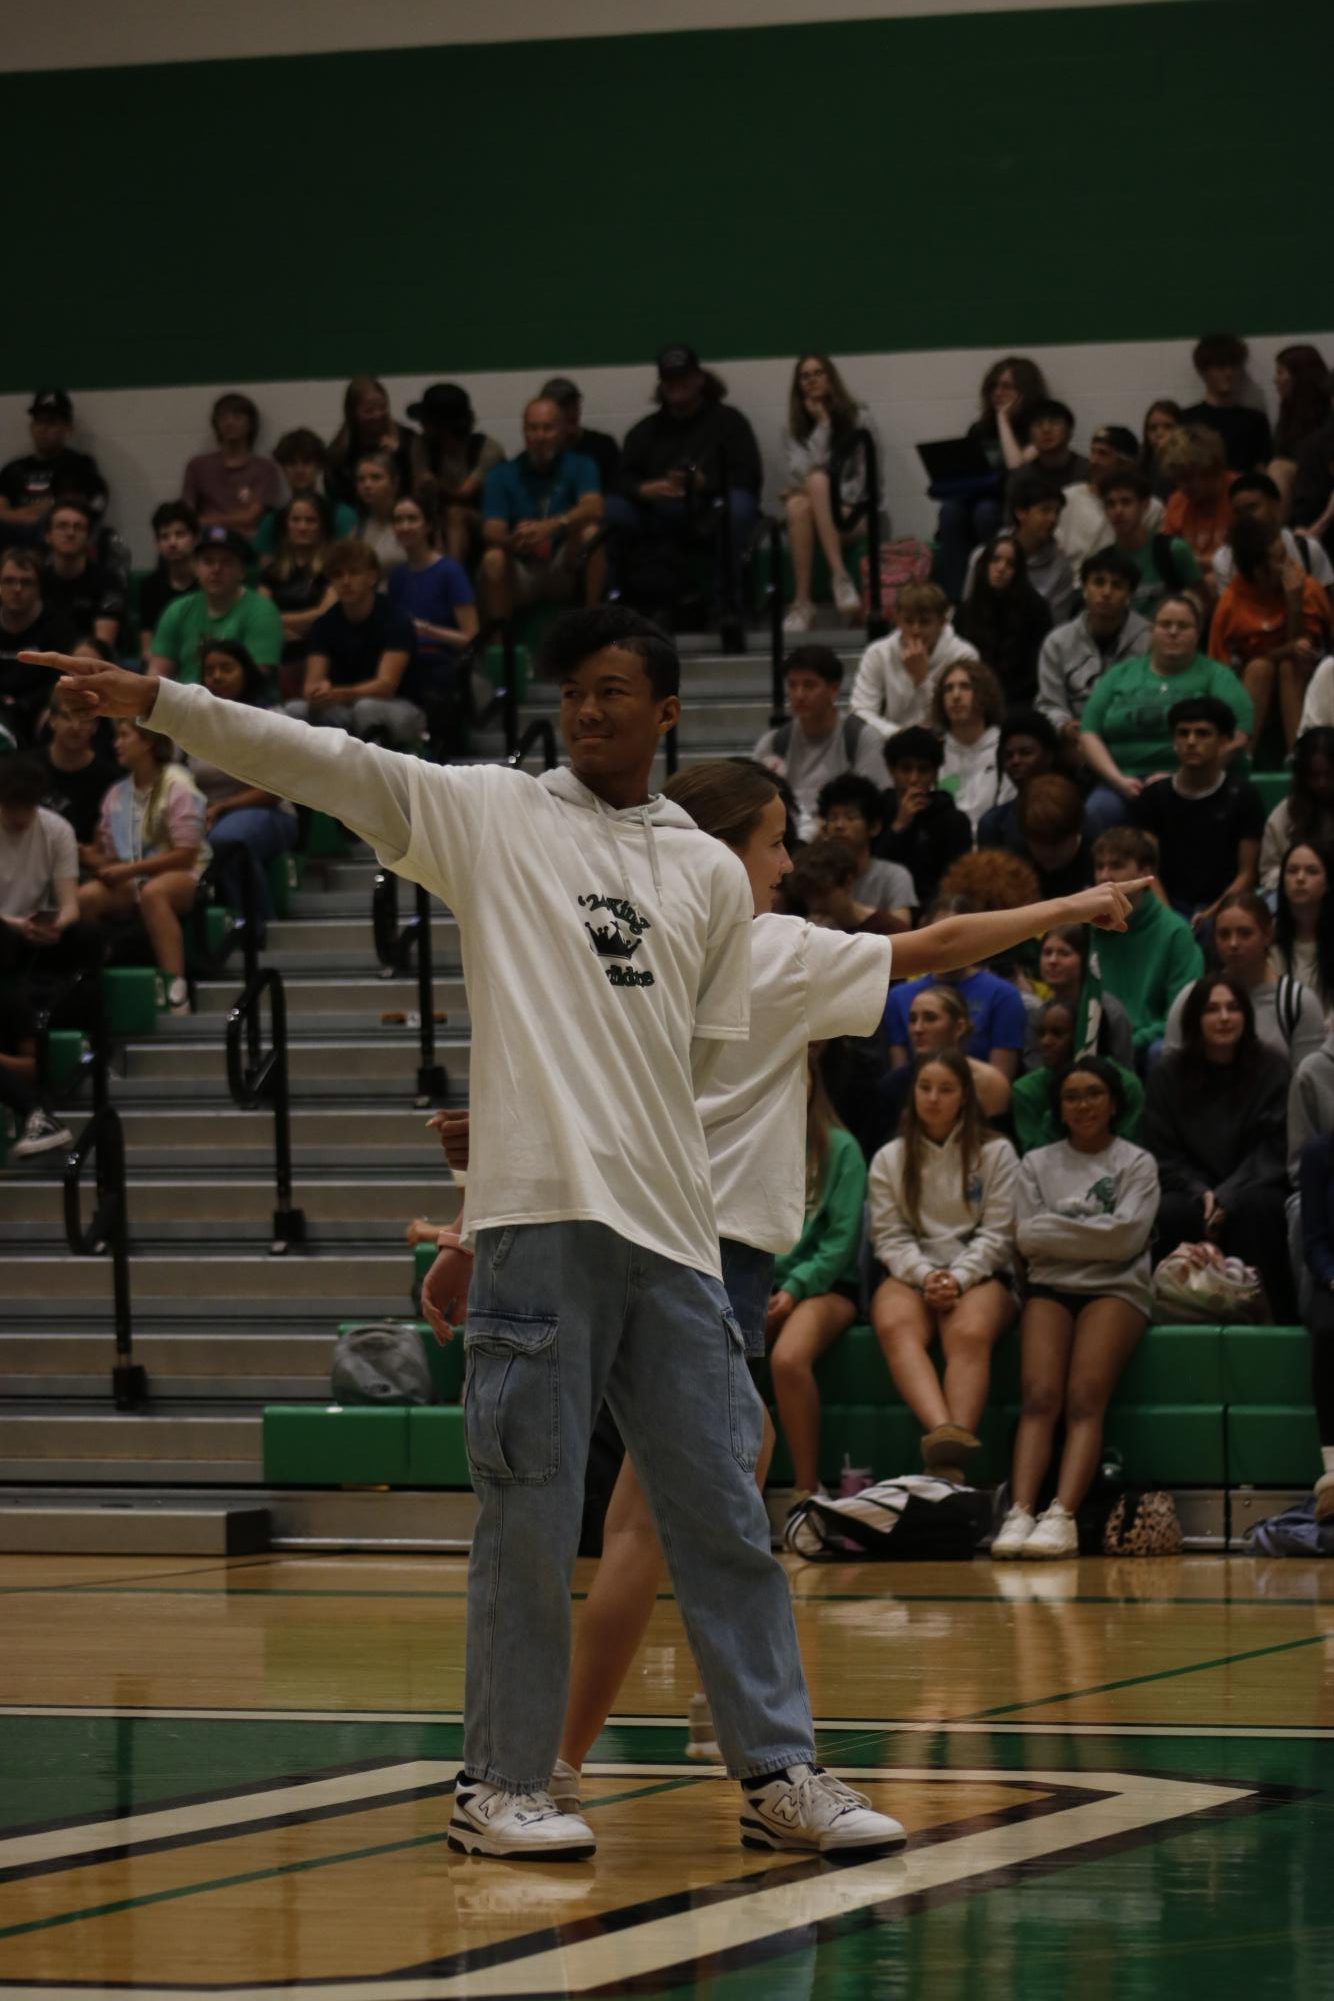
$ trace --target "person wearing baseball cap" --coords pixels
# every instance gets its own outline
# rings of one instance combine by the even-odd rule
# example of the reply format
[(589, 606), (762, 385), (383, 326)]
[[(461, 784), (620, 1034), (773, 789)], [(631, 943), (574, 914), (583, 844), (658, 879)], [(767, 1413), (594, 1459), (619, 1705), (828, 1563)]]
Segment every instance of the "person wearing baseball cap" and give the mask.
[(740, 570), (758, 515), (763, 466), (754, 433), (747, 419), (726, 401), (726, 386), (716, 374), (702, 367), (696, 350), (685, 342), (664, 345), (657, 357), (656, 409), (632, 428), (624, 444), (618, 492), (609, 497), (606, 514), (613, 533), (618, 574), (628, 599), (665, 617), (684, 594), (678, 574), (689, 546), (708, 543), (717, 530), (713, 504), (725, 497), (731, 519), (732, 577), (715, 576), (714, 590), (719, 603), (739, 601)]
[[(1065, 486), (1066, 505), (1057, 530), (1057, 540), (1077, 574), (1087, 557), (1105, 548), (1114, 540), (1097, 484), (1105, 474), (1136, 467), (1139, 460), (1139, 442), (1134, 432), (1124, 425), (1106, 424), (1095, 428), (1089, 442), (1087, 479)], [(1162, 502), (1153, 499), (1146, 519), (1152, 533), (1157, 531), (1162, 515)]]
[(553, 376), (542, 387), (538, 395), (555, 403), (560, 410), (566, 426), (566, 448), (591, 459), (597, 467), (602, 491), (605, 495), (615, 492), (620, 473), (621, 447), (612, 435), (587, 428), (583, 423), (583, 394), (569, 377)]
[(38, 531), (56, 497), (77, 496), (86, 502), (99, 521), (107, 503), (109, 489), (93, 457), (71, 449), (68, 442), (73, 422), (73, 405), (67, 390), (47, 386), (36, 391), (28, 408), (33, 451), (6, 464), (0, 471), (0, 544), (38, 540)]
[(253, 553), (247, 540), (234, 529), (216, 523), (200, 530), (194, 562), (198, 588), (169, 604), (150, 643), (148, 671), (153, 676), (177, 679), (186, 685), (200, 682), (203, 655), (216, 639), (240, 641), (270, 682), (284, 650), (281, 615), (271, 600), (245, 586), (244, 577)]
[(407, 416), (422, 429), (412, 441), (410, 454), (411, 492), (438, 521), (444, 553), (467, 568), (473, 563), (481, 545), (481, 500), (483, 484), (493, 468), (505, 462), (504, 448), (497, 440), (476, 428), (475, 414), (467, 389), (455, 382), (435, 382), (426, 387), (420, 399), (408, 406)]

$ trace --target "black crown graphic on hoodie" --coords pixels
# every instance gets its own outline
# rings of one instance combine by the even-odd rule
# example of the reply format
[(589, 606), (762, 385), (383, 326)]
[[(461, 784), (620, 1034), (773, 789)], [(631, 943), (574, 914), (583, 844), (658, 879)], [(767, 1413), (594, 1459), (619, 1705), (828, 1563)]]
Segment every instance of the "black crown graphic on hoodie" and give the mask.
[(628, 939), (615, 923), (594, 927), (586, 922), (584, 928), (588, 932), (593, 950), (599, 957), (629, 959), (639, 950), (642, 939)]

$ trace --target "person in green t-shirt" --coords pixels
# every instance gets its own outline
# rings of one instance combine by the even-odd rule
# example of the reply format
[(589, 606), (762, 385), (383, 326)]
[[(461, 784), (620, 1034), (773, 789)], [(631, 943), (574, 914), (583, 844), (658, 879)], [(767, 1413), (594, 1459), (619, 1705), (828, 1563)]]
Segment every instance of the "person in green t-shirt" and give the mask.
[(1080, 752), (1098, 780), (1086, 804), (1085, 822), (1093, 836), (1128, 820), (1130, 803), (1153, 778), (1169, 775), (1175, 768), (1169, 712), (1173, 704), (1188, 697), (1211, 695), (1225, 702), (1236, 718), (1236, 732), (1222, 748), (1225, 763), (1247, 746), (1255, 714), (1251, 700), (1237, 673), (1200, 652), (1201, 614), (1192, 597), (1165, 596), (1154, 614), (1148, 655), (1135, 656), (1106, 670), (1094, 685), (1080, 719)]
[(807, 1206), (802, 1232), (793, 1248), (775, 1261), (766, 1327), (779, 1421), (789, 1448), (798, 1496), (811, 1494), (819, 1485), (820, 1396), (813, 1369), (822, 1355), (857, 1319), (860, 1300), (860, 1265), (867, 1183), (867, 1163), (857, 1142), (838, 1120), (825, 1090), (816, 1053), (807, 1052)]
[(1115, 544), (1136, 565), (1141, 581), (1132, 594), (1132, 608), (1148, 617), (1167, 593), (1189, 589), (1200, 583), (1201, 571), (1193, 551), (1183, 539), (1152, 532), (1148, 518), (1154, 497), (1150, 480), (1135, 467), (1115, 467), (1101, 478), (1098, 489)]
[(282, 656), (283, 636), (281, 617), (271, 601), (244, 586), (243, 578), (251, 550), (245, 539), (231, 529), (214, 527), (203, 530), (195, 549), (195, 570), (200, 589), (176, 600), (164, 612), (152, 639), (147, 672), (191, 685), (200, 681), (202, 656), (207, 644), (224, 638), (242, 643), (269, 678)]

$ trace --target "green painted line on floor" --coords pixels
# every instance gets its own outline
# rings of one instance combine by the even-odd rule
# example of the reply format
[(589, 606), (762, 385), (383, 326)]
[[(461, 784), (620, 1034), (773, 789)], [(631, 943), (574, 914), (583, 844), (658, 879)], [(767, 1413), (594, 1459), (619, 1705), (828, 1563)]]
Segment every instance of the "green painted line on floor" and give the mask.
[(1084, 1699), (1088, 1697), (1190, 1675), (1328, 1642), (1334, 1635), (1322, 1633), (1233, 1654), (1107, 1682), (1087, 1688), (1038, 1697), (985, 1709), (953, 1720), (973, 1722), (990, 1720), (1021, 1711)]

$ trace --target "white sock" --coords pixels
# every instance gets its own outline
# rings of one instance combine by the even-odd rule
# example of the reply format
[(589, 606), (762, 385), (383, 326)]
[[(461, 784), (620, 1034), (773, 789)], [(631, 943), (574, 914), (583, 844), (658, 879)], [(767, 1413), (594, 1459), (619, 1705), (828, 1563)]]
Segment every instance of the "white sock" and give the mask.
[(1334, 1446), (1321, 1446), (1321, 1454), (1324, 1474), (1334, 1475)]

